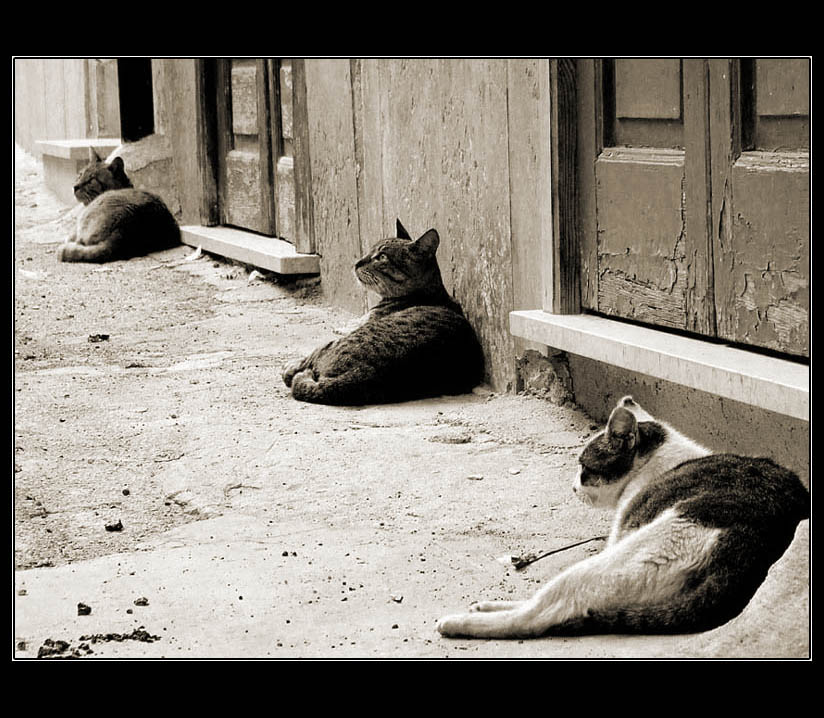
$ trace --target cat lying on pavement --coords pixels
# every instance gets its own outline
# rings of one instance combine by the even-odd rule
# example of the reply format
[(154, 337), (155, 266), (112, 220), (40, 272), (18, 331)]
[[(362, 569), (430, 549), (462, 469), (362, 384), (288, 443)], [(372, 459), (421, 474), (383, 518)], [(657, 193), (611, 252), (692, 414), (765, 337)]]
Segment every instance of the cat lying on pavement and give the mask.
[(441, 635), (486, 638), (527, 638), (550, 634), (621, 633), (682, 633), (708, 630), (729, 621), (743, 610), (765, 578), (770, 566), (787, 550), (799, 523), (810, 516), (810, 494), (795, 474), (769, 459), (711, 453), (664, 423), (654, 419), (630, 397), (623, 398), (612, 412), (605, 430), (592, 439), (582, 452), (574, 491), (595, 507), (616, 507), (616, 513), (605, 550), (566, 569), (541, 588), (532, 598), (522, 601), (484, 601), (473, 604), (468, 613), (445, 616), (437, 625)]
[(105, 262), (139, 256), (180, 245), (181, 240), (178, 224), (160, 197), (146, 191), (135, 189), (125, 172), (123, 159), (117, 156), (108, 165), (90, 149), (90, 163), (81, 171), (74, 185), (74, 196), (86, 206), (78, 217), (76, 230), (58, 250), (58, 260), (66, 262)]
[(397, 237), (379, 241), (369, 253), (355, 264), (355, 273), (362, 285), (380, 295), (382, 300), (369, 312), (365, 321), (348, 335), (319, 347), (307, 357), (286, 367), (281, 376), (296, 400), (325, 404), (354, 405), (393, 402), (469, 392), (483, 380), (484, 357), (475, 333), (458, 303), (451, 298), (444, 287), (436, 257), (440, 237), (434, 228), (413, 241), (398, 219), (396, 226)]

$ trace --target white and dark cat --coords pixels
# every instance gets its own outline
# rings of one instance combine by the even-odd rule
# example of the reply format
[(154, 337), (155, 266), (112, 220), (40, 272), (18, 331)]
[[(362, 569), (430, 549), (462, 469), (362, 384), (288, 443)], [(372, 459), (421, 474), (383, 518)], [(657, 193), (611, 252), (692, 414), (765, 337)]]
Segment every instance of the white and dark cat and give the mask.
[(396, 226), (397, 236), (378, 242), (369, 253), (355, 264), (355, 275), (362, 285), (380, 295), (382, 300), (368, 313), (366, 321), (348, 335), (320, 347), (302, 360), (288, 366), (281, 376), (296, 400), (339, 405), (357, 405), (392, 402), (468, 392), (483, 380), (484, 358), (477, 337), (458, 303), (451, 298), (444, 287), (436, 257), (440, 237), (434, 228), (413, 241), (398, 219)]
[(146, 191), (135, 189), (125, 172), (123, 159), (117, 156), (108, 165), (90, 149), (90, 162), (80, 173), (74, 186), (75, 197), (86, 206), (78, 217), (76, 230), (60, 248), (58, 258), (65, 262), (105, 262), (135, 257), (179, 245), (181, 240), (178, 224), (160, 197)]
[(624, 397), (612, 412), (605, 430), (592, 439), (582, 452), (575, 490), (586, 502), (598, 507), (618, 507), (605, 550), (566, 569), (542, 587), (532, 598), (522, 601), (490, 601), (473, 604), (468, 613), (446, 616), (439, 621), (438, 630), (445, 636), (505, 638), (602, 633), (681, 633), (703, 631), (719, 626), (740, 613), (762, 583), (771, 565), (786, 551), (800, 522), (810, 516), (809, 493), (796, 475), (769, 459), (711, 453), (645, 412), (631, 397)]

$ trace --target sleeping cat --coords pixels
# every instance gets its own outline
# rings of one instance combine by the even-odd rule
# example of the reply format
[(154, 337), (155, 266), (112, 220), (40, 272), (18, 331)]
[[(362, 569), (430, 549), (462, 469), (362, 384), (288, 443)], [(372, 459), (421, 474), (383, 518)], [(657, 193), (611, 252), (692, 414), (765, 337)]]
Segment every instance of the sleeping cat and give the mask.
[(722, 624), (740, 614), (764, 579), (770, 566), (783, 554), (793, 538), (798, 523), (810, 516), (809, 493), (795, 474), (768, 459), (711, 453), (665, 424), (654, 419), (629, 397), (623, 398), (612, 412), (606, 428), (583, 449), (575, 490), (586, 501), (598, 507), (618, 507), (605, 550), (574, 565), (553, 578), (530, 599), (523, 601), (492, 601), (473, 604), (469, 613), (443, 617), (437, 627), (444, 636), (497, 638), (532, 637), (549, 634), (620, 633), (678, 633), (704, 631)]
[(282, 378), (295, 399), (323, 404), (355, 405), (391, 402), (467, 392), (481, 382), (484, 372), (483, 354), (474, 331), (464, 316), (460, 305), (451, 299), (444, 287), (436, 257), (439, 235), (433, 228), (413, 241), (398, 219), (396, 226), (397, 237), (379, 241), (369, 253), (355, 264), (355, 274), (360, 283), (381, 296), (381, 300), (369, 313), (365, 322), (346, 336), (320, 347), (304, 359), (287, 367)]
[(90, 164), (79, 174), (74, 187), (75, 197), (86, 206), (78, 218), (76, 231), (59, 249), (58, 260), (68, 262), (104, 262), (129, 258), (172, 247), (180, 244), (180, 231), (177, 223), (162, 200), (152, 193), (135, 189), (125, 172), (122, 158), (116, 156), (108, 166), (90, 149)]

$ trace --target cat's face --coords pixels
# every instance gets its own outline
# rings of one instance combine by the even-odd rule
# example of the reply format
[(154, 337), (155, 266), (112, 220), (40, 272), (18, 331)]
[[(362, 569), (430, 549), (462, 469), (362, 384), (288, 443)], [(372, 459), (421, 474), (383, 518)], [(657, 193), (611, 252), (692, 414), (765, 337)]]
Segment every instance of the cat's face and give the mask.
[(650, 417), (634, 401), (630, 396), (622, 398), (611, 414), (605, 430), (594, 437), (583, 450), (579, 458), (579, 469), (574, 488), (577, 495), (586, 502), (598, 508), (612, 508), (616, 505), (624, 489), (633, 476), (641, 437), (638, 420), (639, 416), (643, 418)]
[(131, 183), (125, 173), (123, 160), (119, 157), (114, 158), (111, 163), (107, 164), (94, 154), (89, 163), (79, 174), (75, 182), (73, 189), (76, 199), (86, 205), (107, 190), (130, 187)]
[(373, 246), (369, 253), (357, 262), (354, 269), (356, 277), (363, 286), (385, 298), (402, 297), (419, 290), (429, 288), (435, 281), (439, 286), (441, 281), (436, 258), (436, 252), (439, 242), (438, 234), (433, 228), (416, 240), (411, 240), (398, 221), (398, 237), (381, 240)]

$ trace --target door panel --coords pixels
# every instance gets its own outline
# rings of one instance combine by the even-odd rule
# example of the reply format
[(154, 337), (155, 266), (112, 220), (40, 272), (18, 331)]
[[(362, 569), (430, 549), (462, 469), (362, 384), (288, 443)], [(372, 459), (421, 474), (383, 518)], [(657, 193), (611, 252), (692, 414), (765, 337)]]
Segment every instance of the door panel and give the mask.
[(657, 147), (684, 149), (684, 125), (682, 119), (682, 72), (681, 61), (677, 59), (641, 60), (618, 59), (603, 63), (607, 125), (605, 142), (609, 146)]
[(684, 159), (682, 151), (621, 148), (605, 148), (596, 162), (598, 217), (598, 307), (607, 314), (673, 327), (685, 328), (685, 285), (687, 272), (685, 267), (682, 188), (684, 172)]
[(752, 115), (745, 118), (747, 134), (744, 139), (744, 149), (768, 151), (809, 150), (809, 61), (796, 59), (758, 59), (741, 61), (741, 98), (743, 103), (752, 109)]
[[(750, 61), (713, 60), (711, 81), (718, 85), (723, 97), (731, 97), (733, 117), (738, 103), (741, 108), (741, 136), (728, 153), (720, 153), (714, 160), (714, 171), (725, 178), (714, 245), (716, 305), (719, 338), (809, 357), (810, 252), (809, 199), (809, 60), (758, 60)], [(719, 120), (710, 131), (725, 132), (728, 126)]]
[(627, 59), (614, 60), (616, 107), (615, 114), (616, 118), (681, 119), (681, 74), (680, 59), (641, 60)]
[(222, 223), (270, 235), (275, 235), (275, 224), (272, 163), (268, 69), (265, 60), (220, 60), (218, 66), (218, 132), (220, 167), (219, 173)]
[(680, 60), (620, 60), (602, 62), (603, 144), (595, 162), (595, 210), (597, 279), (596, 306), (588, 306), (609, 315), (680, 329), (686, 328), (686, 292), (690, 269), (686, 261), (685, 208), (685, 130), (682, 108), (682, 70)]

